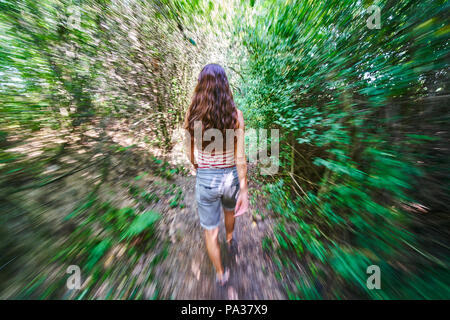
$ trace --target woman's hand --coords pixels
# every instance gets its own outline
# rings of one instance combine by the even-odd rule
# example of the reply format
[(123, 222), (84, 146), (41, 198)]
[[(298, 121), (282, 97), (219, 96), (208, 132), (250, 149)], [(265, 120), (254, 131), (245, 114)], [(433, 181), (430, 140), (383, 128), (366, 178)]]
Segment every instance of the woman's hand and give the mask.
[(199, 165), (195, 163), (195, 165), (193, 162), (193, 169), (191, 166), (191, 171), (190, 169), (191, 175), (195, 176), (197, 172), (198, 166)]
[(236, 212), (234, 216), (235, 217), (242, 215), (248, 211), (249, 201), (248, 194), (248, 190), (244, 190), (244, 191), (241, 190), (238, 197), (235, 209), (235, 213)]

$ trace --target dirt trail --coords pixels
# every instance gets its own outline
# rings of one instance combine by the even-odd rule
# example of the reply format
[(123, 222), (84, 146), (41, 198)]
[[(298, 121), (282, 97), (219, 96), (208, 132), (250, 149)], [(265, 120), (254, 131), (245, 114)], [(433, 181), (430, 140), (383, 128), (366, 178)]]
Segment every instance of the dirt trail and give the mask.
[[(263, 238), (270, 230), (270, 219), (254, 221), (251, 213), (238, 217), (235, 224), (234, 236), (237, 241), (239, 250), (235, 257), (231, 257), (227, 252), (225, 242), (225, 231), (223, 218), (220, 226), (219, 239), (223, 264), (231, 269), (230, 280), (226, 288), (220, 288), (216, 285), (214, 268), (207, 255), (203, 237), (203, 231), (199, 223), (195, 198), (195, 175), (177, 177), (175, 183), (182, 188), (185, 197), (184, 202), (187, 206), (182, 209), (169, 210), (160, 227), (167, 230), (172, 242), (168, 256), (158, 267), (156, 275), (164, 283), (161, 294), (176, 299), (284, 299), (285, 297), (279, 283), (274, 276), (274, 265), (268, 256), (264, 255), (261, 244)], [(187, 166), (185, 158), (182, 152), (182, 147), (178, 143), (173, 150), (171, 158), (177, 164), (183, 163)], [(252, 167), (248, 174), (252, 174)], [(251, 182), (248, 188), (252, 188)]]

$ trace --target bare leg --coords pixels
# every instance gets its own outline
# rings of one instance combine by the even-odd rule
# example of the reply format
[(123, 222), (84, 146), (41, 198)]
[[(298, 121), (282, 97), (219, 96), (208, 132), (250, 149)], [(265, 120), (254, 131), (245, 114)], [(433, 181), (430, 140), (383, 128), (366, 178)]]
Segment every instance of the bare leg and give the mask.
[(235, 222), (235, 218), (234, 216), (235, 212), (233, 209), (232, 211), (224, 210), (225, 221), (226, 237), (226, 241), (229, 242), (230, 242), (233, 237), (234, 226)]
[(218, 235), (219, 229), (217, 226), (217, 228), (210, 230), (205, 230), (205, 238), (208, 254), (216, 270), (219, 279), (221, 279), (223, 274), (223, 269), (221, 261), (220, 253), (220, 249), (218, 241)]

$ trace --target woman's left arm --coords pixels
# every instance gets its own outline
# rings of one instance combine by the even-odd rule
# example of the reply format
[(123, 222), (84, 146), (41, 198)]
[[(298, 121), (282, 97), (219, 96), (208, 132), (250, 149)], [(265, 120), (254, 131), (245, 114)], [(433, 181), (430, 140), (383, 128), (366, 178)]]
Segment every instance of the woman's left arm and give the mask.
[(245, 154), (245, 128), (243, 116), (242, 112), (238, 109), (238, 118), (239, 128), (235, 129), (236, 133), (237, 141), (235, 149), (235, 156), (236, 166), (238, 173), (239, 180), (240, 190), (235, 209), (236, 210), (235, 217), (243, 214), (248, 211), (249, 201), (248, 193), (247, 174), (247, 162)]

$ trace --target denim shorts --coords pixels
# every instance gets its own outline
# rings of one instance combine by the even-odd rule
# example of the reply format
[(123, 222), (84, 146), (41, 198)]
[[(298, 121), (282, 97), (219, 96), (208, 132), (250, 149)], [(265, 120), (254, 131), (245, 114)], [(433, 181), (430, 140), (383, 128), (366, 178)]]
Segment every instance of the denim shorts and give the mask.
[(239, 192), (239, 180), (236, 166), (222, 169), (214, 168), (201, 168), (197, 169), (196, 182), (196, 199), (198, 207), (198, 212), (201, 226), (206, 229), (213, 229), (219, 227), (222, 209), (229, 211), (234, 210), (236, 205), (237, 199)]

